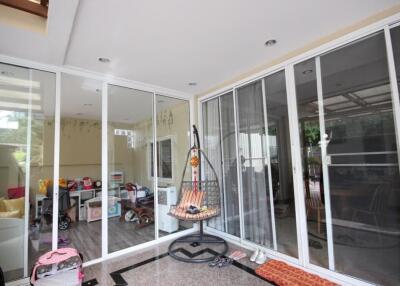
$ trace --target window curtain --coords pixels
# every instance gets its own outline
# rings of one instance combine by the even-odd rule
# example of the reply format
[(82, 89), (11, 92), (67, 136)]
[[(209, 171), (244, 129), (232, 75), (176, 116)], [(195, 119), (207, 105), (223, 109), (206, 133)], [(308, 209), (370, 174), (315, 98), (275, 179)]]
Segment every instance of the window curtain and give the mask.
[[(203, 103), (203, 144), (202, 149), (206, 154), (217, 174), (220, 187), (220, 200), (221, 204), (220, 206), (221, 212), (220, 216), (213, 218), (208, 221), (208, 226), (221, 231), (225, 231), (224, 222), (224, 207), (223, 184), (222, 169), (221, 165), (222, 163), (221, 144), (220, 127), (219, 104), (219, 99), (217, 98)], [(202, 159), (202, 179), (213, 178), (213, 175), (210, 167)]]
[(257, 81), (237, 90), (237, 105), (239, 140), (239, 151), (242, 182), (244, 221), (244, 230), (246, 239), (258, 244), (264, 245), (271, 248), (273, 243), (272, 238), (271, 214), (268, 177), (268, 167), (266, 159), (266, 132), (263, 105), (263, 99), (261, 81)]

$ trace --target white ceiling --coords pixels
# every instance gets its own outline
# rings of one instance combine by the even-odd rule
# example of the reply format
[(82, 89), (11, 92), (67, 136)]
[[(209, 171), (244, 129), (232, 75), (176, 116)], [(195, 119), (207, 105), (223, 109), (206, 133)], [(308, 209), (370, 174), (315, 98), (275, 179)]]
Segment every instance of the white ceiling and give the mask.
[[(0, 54), (9, 55), (52, 64), (73, 66), (194, 94), (202, 92), (218, 84), (243, 73), (259, 65), (270, 61), (320, 38), (350, 25), (399, 3), (399, 0), (298, 0), (258, 0), (242, 1), (238, 0), (202, 1), (173, 0), (165, 1), (109, 0), (81, 1), (75, 0), (71, 1), (51, 0), (47, 36), (10, 26), (0, 25)], [(275, 46), (267, 48), (263, 43), (269, 39), (275, 39), (279, 42)], [(110, 63), (104, 64), (97, 61), (97, 57), (107, 57), (111, 59)], [(188, 86), (188, 82), (197, 82), (197, 86)]]

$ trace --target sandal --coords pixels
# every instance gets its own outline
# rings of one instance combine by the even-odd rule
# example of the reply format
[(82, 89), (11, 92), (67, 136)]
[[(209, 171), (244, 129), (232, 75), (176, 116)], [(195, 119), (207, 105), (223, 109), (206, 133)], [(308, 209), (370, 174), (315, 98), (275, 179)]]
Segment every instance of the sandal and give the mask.
[(214, 267), (216, 266), (220, 263), (221, 259), (224, 259), (220, 256), (218, 256), (212, 261), (208, 263), (209, 267)]
[(233, 259), (229, 258), (222, 258), (218, 264), (219, 269), (220, 268), (228, 266), (232, 264), (233, 263)]

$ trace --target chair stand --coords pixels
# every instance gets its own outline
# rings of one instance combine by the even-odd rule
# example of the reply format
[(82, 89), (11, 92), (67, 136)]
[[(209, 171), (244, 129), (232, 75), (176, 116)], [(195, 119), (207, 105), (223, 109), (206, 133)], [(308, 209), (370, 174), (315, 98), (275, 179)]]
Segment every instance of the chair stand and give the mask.
[[(173, 241), (169, 246), (168, 250), (171, 257), (179, 261), (190, 263), (203, 263), (213, 261), (217, 256), (226, 254), (228, 250), (228, 246), (227, 242), (223, 239), (219, 237), (212, 235), (204, 233), (203, 228), (203, 221), (200, 221), (200, 229), (198, 233), (187, 235), (179, 238)], [(177, 255), (177, 251), (181, 248), (173, 249), (173, 246), (178, 243), (185, 243), (189, 244), (193, 246), (198, 246), (202, 244), (223, 244), (224, 248), (222, 252), (214, 254), (215, 251), (210, 251), (211, 256), (204, 258), (198, 258), (187, 256), (188, 258)]]

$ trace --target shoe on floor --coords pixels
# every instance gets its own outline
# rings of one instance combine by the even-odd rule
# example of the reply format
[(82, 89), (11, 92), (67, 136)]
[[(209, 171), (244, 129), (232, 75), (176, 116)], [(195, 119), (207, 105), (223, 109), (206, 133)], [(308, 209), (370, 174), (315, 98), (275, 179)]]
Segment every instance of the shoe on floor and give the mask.
[(257, 248), (250, 258), (251, 263), (252, 262), (255, 262), (261, 251), (258, 249)]
[(266, 253), (265, 253), (261, 251), (260, 252), (255, 261), (257, 264), (261, 264), (260, 265), (265, 263), (267, 259), (267, 257)]

